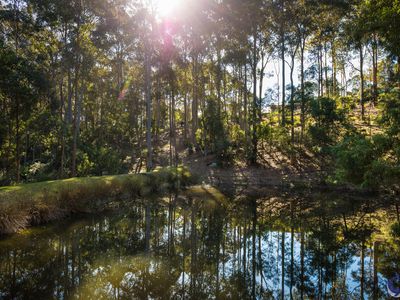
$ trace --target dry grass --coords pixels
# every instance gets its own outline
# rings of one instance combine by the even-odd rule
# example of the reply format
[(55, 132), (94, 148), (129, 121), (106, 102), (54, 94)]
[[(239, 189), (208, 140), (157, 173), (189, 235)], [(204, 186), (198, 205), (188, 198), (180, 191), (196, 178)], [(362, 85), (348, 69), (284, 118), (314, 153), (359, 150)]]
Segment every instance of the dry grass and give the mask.
[(150, 173), (82, 178), (76, 178), (4, 187), (0, 187), (0, 234), (7, 234), (16, 232), (29, 226), (59, 219), (73, 213), (90, 213), (103, 211), (113, 201), (138, 197), (144, 197), (152, 194), (172, 191), (191, 183), (191, 176), (187, 169), (182, 167), (175, 168), (163, 168)]

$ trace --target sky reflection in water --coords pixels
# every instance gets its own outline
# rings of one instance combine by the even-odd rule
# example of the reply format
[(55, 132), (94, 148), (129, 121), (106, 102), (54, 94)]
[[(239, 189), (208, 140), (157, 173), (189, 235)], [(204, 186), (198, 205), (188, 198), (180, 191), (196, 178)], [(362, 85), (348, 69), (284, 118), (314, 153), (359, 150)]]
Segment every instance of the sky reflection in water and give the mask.
[(382, 207), (373, 200), (342, 198), (330, 195), (298, 195), (272, 194), (262, 199), (223, 199), (207, 192), (193, 194), (189, 193), (158, 199), (139, 202), (122, 212), (95, 217), (90, 216), (32, 229), (24, 233), (0, 240), (0, 299), (235, 299), (323, 299), (360, 299), (363, 292), (365, 299), (387, 299), (386, 279), (399, 271), (399, 243), (390, 233), (386, 223), (396, 220), (392, 206)]

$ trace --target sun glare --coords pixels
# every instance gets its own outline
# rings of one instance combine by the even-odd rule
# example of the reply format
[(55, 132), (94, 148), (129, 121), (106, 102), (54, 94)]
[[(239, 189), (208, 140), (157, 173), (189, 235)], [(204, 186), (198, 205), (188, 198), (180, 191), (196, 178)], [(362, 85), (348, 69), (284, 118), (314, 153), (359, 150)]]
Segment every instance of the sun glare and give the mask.
[(178, 12), (182, 5), (184, 0), (155, 0), (155, 5), (157, 12), (157, 14), (161, 17), (167, 17), (172, 16), (176, 13)]

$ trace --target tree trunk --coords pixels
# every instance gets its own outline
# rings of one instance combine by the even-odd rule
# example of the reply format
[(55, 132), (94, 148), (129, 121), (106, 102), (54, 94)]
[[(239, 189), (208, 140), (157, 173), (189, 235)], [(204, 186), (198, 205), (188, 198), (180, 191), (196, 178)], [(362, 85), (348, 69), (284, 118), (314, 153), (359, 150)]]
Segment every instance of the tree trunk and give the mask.
[(74, 113), (73, 134), (72, 156), (71, 175), (73, 177), (77, 176), (76, 169), (77, 147), (80, 129), (81, 110), (82, 92), (82, 88), (78, 89), (78, 75), (76, 75), (77, 77), (75, 85), (76, 85), (75, 90), (75, 102)]
[(147, 173), (153, 169), (152, 154), (152, 134), (151, 130), (152, 124), (152, 108), (151, 85), (151, 74), (150, 55), (149, 50), (146, 46), (145, 53), (145, 90), (146, 112), (146, 138), (147, 156), (147, 160), (146, 165)]
[(318, 48), (318, 85), (318, 96), (321, 97), (323, 96), (323, 74), (322, 57), (322, 53), (321, 49), (322, 47), (321, 44)]
[(245, 62), (244, 71), (244, 94), (244, 104), (243, 102), (244, 108), (244, 112), (243, 116), (244, 120), (244, 127), (245, 135), (246, 147), (248, 147), (249, 132), (248, 123), (248, 100), (247, 81), (247, 62)]
[(64, 178), (64, 174), (65, 154), (65, 144), (66, 130), (65, 123), (63, 119), (63, 112), (65, 109), (65, 102), (63, 88), (63, 76), (60, 81), (60, 88), (59, 86), (60, 92), (60, 99), (61, 103), (60, 108), (59, 114), (60, 113), (59, 117), (60, 117), (61, 128), (60, 132), (61, 140), (61, 145), (60, 164), (59, 177), (60, 179)]
[(325, 87), (327, 96), (330, 97), (330, 93), (328, 77), (328, 68), (327, 55), (328, 57), (327, 50), (327, 44), (325, 41), (324, 46), (324, 64), (325, 82)]
[(17, 184), (20, 183), (20, 119), (19, 106), (20, 106), (18, 94), (15, 99), (16, 103), (16, 138), (15, 136), (16, 142), (16, 154), (15, 158), (16, 168), (16, 182)]
[(364, 103), (364, 75), (363, 68), (364, 62), (363, 47), (361, 43), (359, 47), (360, 63), (360, 99), (361, 113), (361, 117), (363, 121), (364, 119), (365, 112)]
[(68, 82), (68, 89), (67, 93), (68, 95), (68, 99), (67, 110), (65, 116), (66, 123), (69, 125), (72, 123), (72, 99), (73, 91), (72, 84), (71, 71), (69, 67), (68, 68), (67, 78)]
[(199, 80), (198, 59), (198, 54), (195, 54), (194, 58), (193, 59), (193, 76), (194, 80), (193, 91), (192, 114), (192, 143), (194, 148), (197, 149), (196, 133), (198, 128), (198, 90)]
[(171, 128), (170, 130), (171, 134), (172, 154), (172, 158), (171, 165), (176, 167), (178, 158), (177, 155), (178, 155), (176, 149), (176, 133), (175, 114), (175, 95), (174, 84), (172, 84), (171, 95)]
[(297, 51), (298, 47), (298, 43), (292, 55), (291, 56), (290, 77), (291, 85), (291, 93), (290, 97), (291, 111), (291, 139), (292, 145), (294, 142), (294, 111), (295, 107), (294, 102), (294, 83), (293, 74), (294, 70), (295, 58)]
[(188, 140), (188, 122), (187, 99), (188, 94), (187, 87), (187, 75), (185, 71), (185, 79), (184, 96), (184, 139), (185, 145), (187, 144)]
[(221, 70), (221, 51), (219, 43), (219, 36), (217, 36), (217, 66), (216, 79), (217, 99), (217, 118), (220, 119), (221, 117), (221, 83), (222, 79)]
[(336, 54), (335, 41), (333, 37), (331, 44), (332, 50), (332, 92), (333, 96), (337, 96), (337, 73), (336, 58)]
[(262, 52), (261, 59), (261, 68), (260, 72), (259, 89), (259, 99), (258, 108), (259, 118), (261, 122), (262, 116), (262, 101), (264, 97), (263, 93), (263, 84), (265, 68), (264, 65), (265, 58), (265, 54), (263, 53)]
[[(16, 114), (15, 118), (16, 124), (16, 133), (15, 140), (16, 144), (15, 159), (15, 165), (16, 171), (15, 169), (16, 175), (15, 173), (16, 184), (20, 183), (20, 110), (19, 112), (20, 106), (20, 101), (19, 97), (18, 92), (15, 92), (15, 96)], [(14, 35), (15, 51), (17, 58), (19, 54), (19, 28), (18, 24), (19, 24), (18, 16), (18, 11), (19, 9), (17, 1), (14, 0), (13, 4), (14, 22)]]
[(304, 58), (305, 42), (305, 38), (303, 38), (301, 42), (301, 72), (300, 70), (301, 74), (301, 141), (303, 141), (304, 132), (305, 126), (305, 95), (304, 76)]
[(253, 35), (253, 50), (252, 48), (253, 56), (253, 64), (252, 68), (253, 78), (253, 91), (252, 124), (252, 143), (251, 160), (250, 160), (252, 164), (256, 164), (257, 160), (257, 148), (258, 144), (257, 135), (257, 130), (259, 121), (257, 117), (257, 111), (258, 107), (257, 100), (257, 32), (255, 27), (255, 31)]
[(72, 146), (71, 169), (71, 176), (74, 177), (76, 176), (76, 169), (77, 147), (77, 142), (79, 134), (80, 120), (80, 110), (81, 102), (79, 90), (80, 90), (79, 86), (80, 72), (80, 37), (81, 19), (81, 15), (82, 9), (81, 4), (78, 0), (78, 6), (77, 27), (76, 47), (75, 52), (76, 50), (75, 56), (76, 54), (75, 63), (75, 80), (74, 84), (75, 94), (74, 120), (73, 125), (73, 135)]
[(285, 106), (285, 63), (285, 44), (284, 37), (285, 39), (284, 33), (282, 33), (281, 38), (281, 51), (282, 69), (282, 112), (282, 125), (283, 127), (286, 125)]
[(374, 35), (372, 45), (372, 57), (373, 77), (373, 101), (375, 105), (377, 103), (378, 93), (378, 81), (377, 77), (378, 67), (378, 55), (377, 38), (375, 34)]

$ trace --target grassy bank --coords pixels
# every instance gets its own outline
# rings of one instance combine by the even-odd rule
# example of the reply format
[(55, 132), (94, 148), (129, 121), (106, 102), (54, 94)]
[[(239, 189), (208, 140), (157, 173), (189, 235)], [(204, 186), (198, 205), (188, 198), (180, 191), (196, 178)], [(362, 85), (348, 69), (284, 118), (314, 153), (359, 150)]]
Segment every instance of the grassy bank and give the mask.
[(15, 186), (0, 187), (0, 234), (14, 233), (31, 225), (39, 224), (65, 217), (73, 213), (89, 213), (100, 212), (107, 208), (113, 201), (117, 200), (148, 196), (154, 194), (176, 190), (183, 186), (190, 184), (191, 177), (189, 172), (185, 167), (159, 169), (149, 173), (95, 177), (75, 178), (19, 185)]

